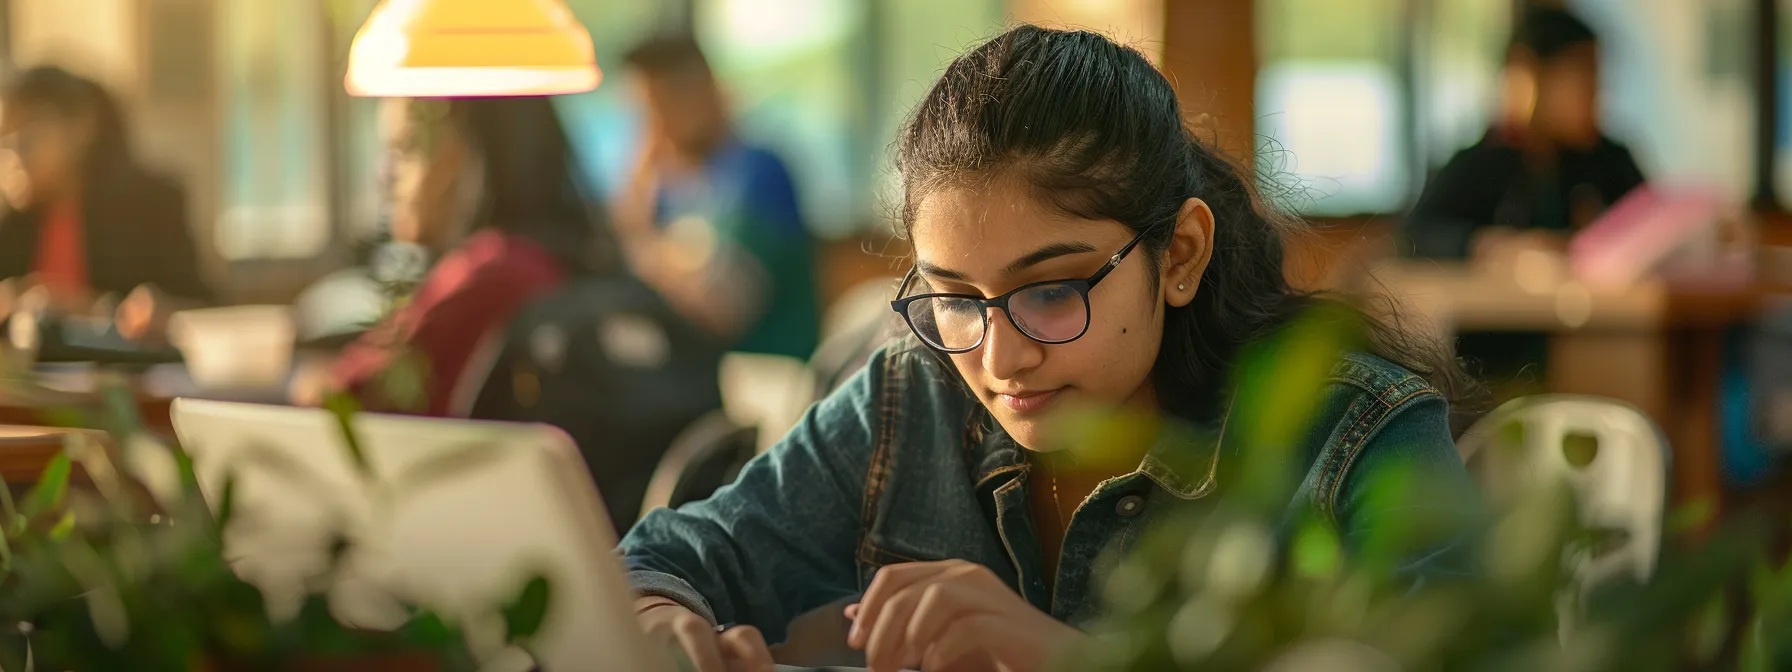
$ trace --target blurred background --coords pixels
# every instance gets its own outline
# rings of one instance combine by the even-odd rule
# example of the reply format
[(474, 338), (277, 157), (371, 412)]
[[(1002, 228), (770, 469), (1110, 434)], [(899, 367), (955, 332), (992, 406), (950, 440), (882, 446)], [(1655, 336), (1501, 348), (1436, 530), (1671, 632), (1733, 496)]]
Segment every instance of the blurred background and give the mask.
[[(1254, 165), (1272, 202), (1311, 222), (1311, 233), (1288, 240), (1288, 273), (1301, 286), (1391, 299), (1409, 322), (1442, 338), (1487, 333), (1523, 336), (1466, 353), (1494, 388), (1489, 402), (1541, 392), (1593, 394), (1633, 404), (1658, 422), (1673, 448), (1676, 500), (1716, 503), (1728, 492), (1761, 492), (1775, 477), (1792, 404), (1778, 373), (1785, 345), (1776, 316), (1792, 238), (1792, 0), (568, 0), (566, 4), (589, 30), (604, 80), (594, 92), (553, 98), (588, 190), (606, 202), (624, 202), (651, 136), (629, 52), (652, 35), (686, 35), (702, 48), (738, 137), (782, 159), (796, 198), (797, 217), (813, 242), (813, 287), (824, 349), (849, 301), (876, 316), (905, 250), (889, 226), (893, 200), (889, 145), (905, 114), (954, 55), (1016, 21), (1091, 28), (1139, 48), (1170, 75), (1198, 129)], [(199, 270), (220, 304), (291, 304), (322, 278), (369, 263), (369, 250), (390, 234), (389, 159), (379, 100), (349, 97), (342, 86), (350, 44), (375, 4), (372, 0), (0, 0), (0, 81), (34, 66), (55, 65), (98, 82), (119, 99), (139, 160), (183, 184)], [(1586, 252), (1561, 239), (1538, 244), (1425, 252), (1422, 196), (1459, 151), (1503, 138), (1516, 113), (1528, 120), (1551, 89), (1559, 53), (1583, 54), (1594, 67), (1582, 73), (1597, 133), (1625, 147), (1652, 192), (1636, 219), (1669, 218), (1673, 241)], [(1515, 46), (1525, 14), (1539, 6), (1569, 10), (1597, 39), (1549, 33)], [(1558, 228), (1577, 233), (1602, 220), (1592, 212)], [(1691, 245), (1697, 264), (1663, 263)], [(1597, 211), (1618, 201), (1632, 184), (1599, 198)], [(1545, 161), (1525, 169), (1552, 176), (1562, 167)], [(1495, 202), (1487, 218), (1509, 219)]]
[[(610, 193), (620, 187), (640, 146), (641, 115), (628, 100), (627, 71), (616, 66), (626, 49), (655, 31), (688, 30), (697, 37), (730, 96), (741, 132), (784, 156), (798, 185), (809, 229), (851, 258), (860, 238), (881, 236), (888, 202), (888, 146), (903, 115), (952, 55), (1014, 20), (1086, 27), (1109, 32), (1157, 59), (1183, 88), (1188, 106), (1239, 147), (1258, 149), (1279, 184), (1299, 183), (1284, 204), (1324, 226), (1401, 214), (1414, 203), (1427, 176), (1486, 130), (1497, 104), (1500, 72), (1519, 0), (911, 0), (741, 0), (571, 1), (569, 5), (590, 30), (607, 79), (596, 91), (557, 100), (594, 181)], [(372, 1), (4, 0), (6, 70), (53, 63), (104, 82), (127, 107), (142, 156), (178, 176), (188, 189), (206, 273), (236, 301), (284, 299), (345, 260), (355, 238), (381, 227), (377, 101), (352, 99), (339, 86), (350, 40), (373, 6)], [(1652, 178), (1692, 177), (1718, 185), (1727, 200), (1771, 210), (1792, 184), (1781, 128), (1792, 116), (1778, 101), (1785, 62), (1773, 3), (1742, 0), (1699, 2), (1579, 0), (1566, 2), (1603, 36), (1602, 120)]]

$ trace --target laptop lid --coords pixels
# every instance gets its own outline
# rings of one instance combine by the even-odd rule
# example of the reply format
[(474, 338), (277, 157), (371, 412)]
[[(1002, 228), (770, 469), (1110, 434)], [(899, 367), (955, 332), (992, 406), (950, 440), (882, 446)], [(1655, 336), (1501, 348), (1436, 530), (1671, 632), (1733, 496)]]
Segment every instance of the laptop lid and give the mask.
[(502, 641), (503, 625), (494, 612), (535, 575), (546, 576), (552, 587), (547, 619), (530, 647), (545, 670), (619, 669), (652, 671), (672, 669), (664, 651), (648, 645), (633, 616), (632, 601), (607, 516), (576, 448), (566, 434), (547, 426), (363, 414), (353, 422), (367, 463), (363, 470), (345, 444), (334, 416), (324, 410), (181, 399), (172, 406), (173, 424), (183, 447), (192, 457), (202, 494), (215, 509), (226, 483), (234, 477), (233, 514), (225, 545), (240, 576), (261, 588), (276, 616), (296, 612), (307, 582), (326, 566), (331, 542), (342, 534), (355, 544), (330, 592), (333, 609), (344, 622), (374, 629), (391, 628), (403, 620), (389, 594), (462, 621), (479, 655), (497, 655), (498, 648), (477, 643)]

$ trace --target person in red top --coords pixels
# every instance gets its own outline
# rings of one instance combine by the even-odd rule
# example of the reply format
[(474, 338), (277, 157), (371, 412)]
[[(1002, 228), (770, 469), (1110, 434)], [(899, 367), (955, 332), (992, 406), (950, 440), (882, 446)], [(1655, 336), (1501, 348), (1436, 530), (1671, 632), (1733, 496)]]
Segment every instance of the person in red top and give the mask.
[(12, 295), (28, 286), (43, 286), (55, 306), (66, 311), (87, 313), (99, 298), (120, 299), (120, 328), (130, 336), (150, 333), (172, 309), (182, 304), (209, 299), (212, 293), (200, 275), (197, 252), (188, 225), (185, 195), (177, 184), (142, 167), (133, 156), (120, 107), (100, 85), (57, 67), (32, 68), (14, 76), (0, 93), (0, 189), (7, 206), (0, 223), (0, 319), (10, 311)]
[[(598, 267), (603, 259), (598, 212), (586, 199), (568, 137), (549, 98), (504, 98), (388, 101), (381, 115), (390, 153), (391, 227), (394, 239), (421, 245), (441, 257), (406, 304), (341, 353), (330, 374), (330, 387), (354, 392), (371, 409), (453, 415), (455, 394), (484, 344), (524, 306), (561, 286), (569, 277)], [(425, 366), (425, 406), (408, 408), (380, 389), (381, 376), (409, 354)]]

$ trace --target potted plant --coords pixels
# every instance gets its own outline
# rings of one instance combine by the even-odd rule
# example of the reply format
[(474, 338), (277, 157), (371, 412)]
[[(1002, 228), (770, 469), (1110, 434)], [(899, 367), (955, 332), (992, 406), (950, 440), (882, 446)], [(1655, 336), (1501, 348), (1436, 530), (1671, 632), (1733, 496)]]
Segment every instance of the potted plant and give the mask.
[[(209, 508), (199, 492), (192, 466), (178, 446), (149, 436), (139, 429), (129, 391), (109, 386), (83, 415), (108, 428), (109, 450), (81, 434), (70, 434), (66, 450), (46, 467), (37, 485), (17, 500), (0, 490), (0, 670), (168, 670), (214, 672), (245, 670), (466, 670), (478, 663), (460, 626), (426, 610), (403, 604), (403, 625), (389, 631), (371, 632), (340, 622), (332, 612), (327, 588), (354, 544), (343, 538), (330, 548), (330, 561), (294, 615), (274, 615), (261, 591), (232, 571), (223, 532), (233, 521), (233, 486), (226, 483), (222, 499)], [(545, 617), (551, 590), (545, 576), (527, 581), (507, 603), (491, 605), (504, 626), (503, 644), (525, 648)], [(359, 457), (363, 453), (348, 428), (355, 410), (351, 400), (332, 401), (344, 430), (342, 448)], [(176, 477), (172, 487), (144, 477), (142, 464), (171, 464)], [(71, 488), (71, 473), (83, 468), (93, 487)], [(153, 451), (146, 461), (133, 451)]]
[[(1736, 523), (1694, 545), (1669, 546), (1651, 582), (1600, 586), (1584, 593), (1566, 569), (1577, 555), (1601, 552), (1613, 531), (1582, 527), (1567, 487), (1543, 480), (1509, 498), (1474, 507), (1430, 509), (1483, 512), (1454, 520), (1410, 518), (1379, 526), (1347, 547), (1331, 527), (1316, 520), (1285, 520), (1292, 488), (1289, 447), (1298, 436), (1338, 354), (1358, 340), (1348, 321), (1319, 314), (1295, 324), (1248, 356), (1238, 371), (1230, 423), (1242, 423), (1222, 483), (1230, 484), (1198, 509), (1154, 527), (1126, 557), (1111, 557), (1105, 592), (1109, 614), (1093, 628), (1092, 643), (1070, 654), (1061, 670), (1165, 670), (1380, 671), (1424, 669), (1471, 670), (1642, 670), (1737, 665), (1752, 671), (1792, 666), (1792, 565), (1768, 567), (1758, 525)], [(1411, 578), (1400, 571), (1406, 557), (1447, 535), (1455, 535), (1471, 570), (1458, 577)], [(1406, 501), (1461, 497), (1407, 471), (1371, 484), (1368, 496)], [(1092, 437), (1125, 436), (1121, 431), (1079, 433), (1085, 446)], [(1730, 599), (1744, 581), (1752, 588), (1750, 600)]]

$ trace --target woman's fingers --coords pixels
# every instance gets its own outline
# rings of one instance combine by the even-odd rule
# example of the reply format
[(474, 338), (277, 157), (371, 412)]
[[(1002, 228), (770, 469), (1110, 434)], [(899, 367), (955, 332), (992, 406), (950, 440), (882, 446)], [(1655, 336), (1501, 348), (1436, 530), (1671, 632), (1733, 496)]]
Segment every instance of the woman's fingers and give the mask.
[(862, 650), (866, 648), (872, 631), (876, 626), (885, 603), (891, 596), (911, 583), (938, 570), (928, 566), (934, 563), (910, 563), (899, 565), (892, 565), (881, 568), (874, 577), (870, 585), (858, 603), (858, 610), (848, 634), (848, 645), (852, 648)]
[(881, 618), (884, 603), (895, 594), (918, 582), (955, 567), (971, 564), (959, 561), (906, 563), (886, 566), (879, 570), (859, 603), (853, 626), (849, 633), (848, 645), (856, 649), (865, 649), (872, 630)]
[(958, 627), (943, 632), (939, 640), (927, 643), (917, 668), (931, 672), (954, 672), (978, 670), (998, 669), (995, 658), (986, 649), (979, 634), (982, 628), (968, 627)]
[(926, 586), (938, 584), (923, 582), (886, 598), (876, 624), (870, 628), (865, 647), (867, 666), (872, 672), (894, 672), (902, 669), (907, 663), (915, 662), (906, 647), (906, 632)]
[(935, 583), (920, 591), (920, 597), (904, 633), (910, 657), (902, 663), (914, 667), (923, 662), (924, 654), (936, 641), (946, 636), (949, 629), (960, 627), (959, 620), (964, 611), (965, 599), (979, 599), (975, 594), (967, 595), (961, 594), (962, 588), (954, 588), (942, 583)]
[(717, 639), (721, 655), (726, 662), (730, 672), (772, 672), (775, 664), (761, 631), (751, 626), (737, 626), (725, 630)]
[(699, 672), (728, 672), (723, 659), (714, 626), (700, 616), (691, 613), (686, 617), (677, 618), (670, 625), (673, 635)]

